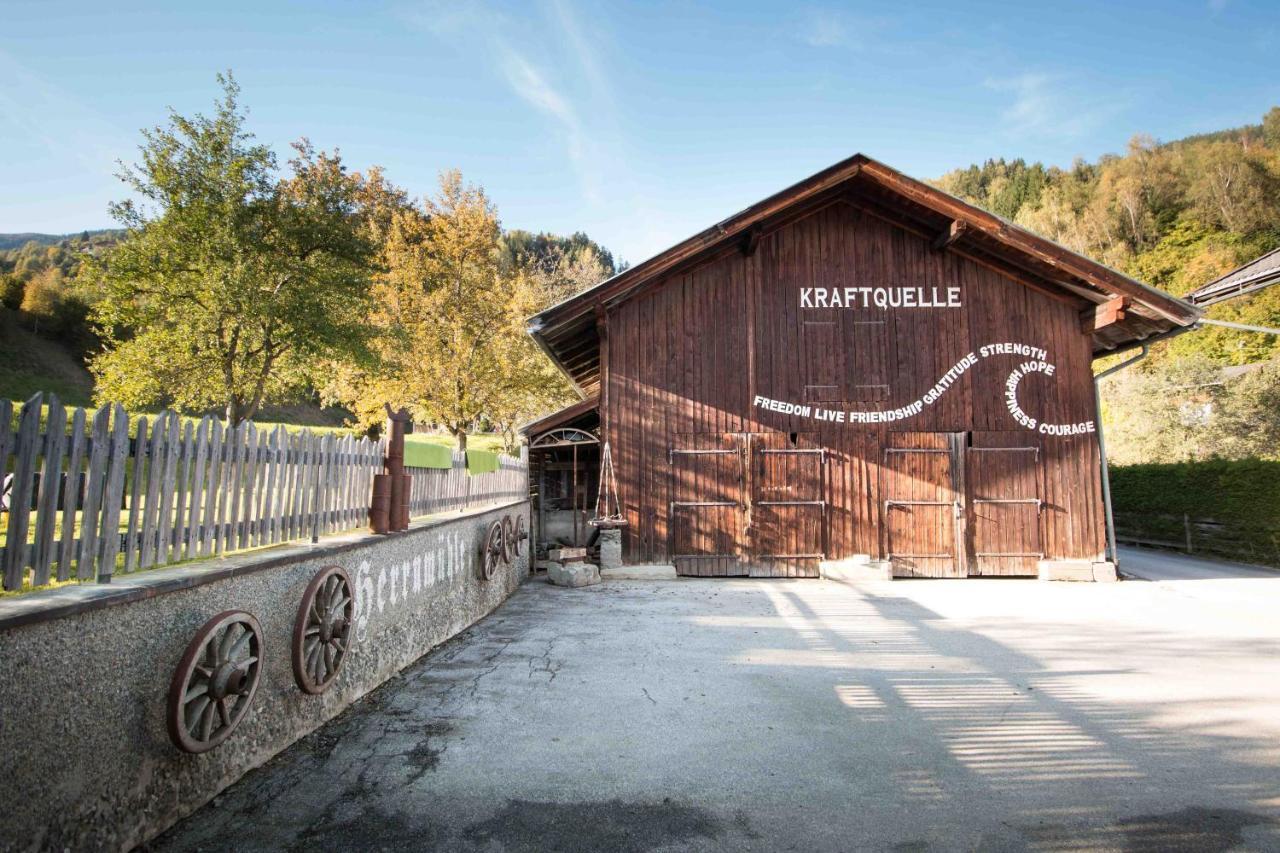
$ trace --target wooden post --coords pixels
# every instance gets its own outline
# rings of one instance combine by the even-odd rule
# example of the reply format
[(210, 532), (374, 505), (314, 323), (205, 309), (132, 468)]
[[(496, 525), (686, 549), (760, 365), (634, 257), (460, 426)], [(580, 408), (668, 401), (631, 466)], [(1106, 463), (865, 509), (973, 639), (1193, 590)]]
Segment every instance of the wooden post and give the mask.
[(39, 424), (43, 398), (42, 394), (37, 393), (24, 404), (14, 445), (15, 463), (10, 495), (9, 516), (3, 567), (3, 585), (6, 590), (20, 589), (25, 575), (27, 548), (27, 539), (39, 435)]

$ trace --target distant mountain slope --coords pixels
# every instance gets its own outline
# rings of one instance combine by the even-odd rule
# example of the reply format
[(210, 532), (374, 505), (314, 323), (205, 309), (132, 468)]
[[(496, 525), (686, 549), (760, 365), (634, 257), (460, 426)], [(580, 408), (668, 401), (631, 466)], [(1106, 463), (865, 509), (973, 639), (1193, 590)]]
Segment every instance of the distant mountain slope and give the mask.
[(41, 245), (56, 245), (66, 240), (103, 235), (115, 235), (121, 233), (121, 229), (95, 229), (92, 230), (62, 234), (51, 234), (30, 232), (24, 233), (0, 233), (0, 251), (19, 248), (31, 241)]

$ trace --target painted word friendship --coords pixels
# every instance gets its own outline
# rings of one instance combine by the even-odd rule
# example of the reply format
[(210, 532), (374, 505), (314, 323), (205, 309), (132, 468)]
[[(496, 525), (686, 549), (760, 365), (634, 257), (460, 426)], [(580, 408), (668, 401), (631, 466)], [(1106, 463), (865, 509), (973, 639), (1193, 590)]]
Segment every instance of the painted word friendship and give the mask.
[(1064, 424), (1041, 422), (1024, 411), (1018, 402), (1017, 391), (1022, 379), (1035, 372), (1052, 378), (1056, 368), (1048, 359), (1047, 351), (1041, 348), (1019, 343), (997, 343), (985, 345), (961, 358), (922, 396), (909, 404), (894, 409), (877, 411), (856, 411), (834, 410), (773, 399), (757, 395), (753, 402), (757, 408), (821, 421), (837, 423), (888, 423), (914, 417), (938, 400), (981, 360), (998, 355), (1015, 355), (1028, 359), (1015, 366), (1005, 381), (1004, 400), (1011, 417), (1022, 427), (1045, 435), (1060, 436), (1078, 435), (1097, 432), (1094, 420)]

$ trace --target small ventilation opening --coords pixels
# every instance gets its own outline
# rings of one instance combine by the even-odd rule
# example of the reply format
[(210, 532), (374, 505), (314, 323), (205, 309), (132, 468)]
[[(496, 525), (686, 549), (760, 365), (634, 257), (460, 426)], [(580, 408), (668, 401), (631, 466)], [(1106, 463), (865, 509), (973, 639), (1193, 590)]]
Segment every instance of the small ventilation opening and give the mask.
[(791, 432), (789, 435), (789, 442), (792, 447), (796, 446), (798, 436), (797, 432)]

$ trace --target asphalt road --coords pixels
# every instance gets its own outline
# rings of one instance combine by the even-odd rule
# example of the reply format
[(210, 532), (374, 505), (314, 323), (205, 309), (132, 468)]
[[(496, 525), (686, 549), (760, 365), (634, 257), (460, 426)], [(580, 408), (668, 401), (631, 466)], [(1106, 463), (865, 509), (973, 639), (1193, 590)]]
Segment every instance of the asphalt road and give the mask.
[[(614, 582), (576, 591), (527, 582), (503, 608), (238, 784), (155, 843), (156, 850), (672, 851), (677, 850), (1280, 850), (1280, 618), (1250, 601), (1230, 605), (1231, 585), (1248, 580), (1239, 597), (1280, 586), (1269, 577), (1182, 580), (1182, 565), (1148, 569), (1128, 554), (1129, 568), (1170, 579), (1112, 584), (1051, 584), (1028, 580), (916, 581), (854, 585), (825, 581), (726, 581)], [(1184, 590), (1199, 584), (1227, 586), (1208, 598)]]
[(1120, 561), (1123, 572), (1145, 580), (1158, 581), (1189, 580), (1280, 580), (1280, 569), (1249, 565), (1149, 549), (1120, 547)]

